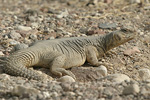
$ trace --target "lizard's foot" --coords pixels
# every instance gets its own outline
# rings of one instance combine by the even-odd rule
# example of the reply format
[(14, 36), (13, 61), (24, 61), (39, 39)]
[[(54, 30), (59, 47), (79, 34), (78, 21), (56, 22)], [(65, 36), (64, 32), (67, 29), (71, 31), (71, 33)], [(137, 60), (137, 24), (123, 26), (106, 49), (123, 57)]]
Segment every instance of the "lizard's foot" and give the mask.
[(107, 67), (112, 66), (112, 64), (104, 62), (97, 62), (94, 66), (98, 67), (98, 66), (102, 65)]
[(117, 55), (117, 53), (113, 51), (108, 51), (108, 53), (107, 51), (105, 55), (104, 53), (104, 57), (106, 57), (107, 54), (108, 56), (111, 55), (109, 56)]
[(75, 75), (70, 71), (66, 70), (63, 68), (57, 68), (57, 69), (50, 71), (55, 75), (56, 75), (60, 77), (64, 75), (68, 75), (75, 79), (76, 79)]

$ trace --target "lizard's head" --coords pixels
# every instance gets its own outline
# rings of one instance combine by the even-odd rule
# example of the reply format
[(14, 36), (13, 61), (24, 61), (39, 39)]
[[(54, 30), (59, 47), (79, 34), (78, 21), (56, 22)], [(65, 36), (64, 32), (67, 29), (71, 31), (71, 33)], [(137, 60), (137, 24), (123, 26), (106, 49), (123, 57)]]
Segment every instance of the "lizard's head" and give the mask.
[(127, 42), (132, 39), (136, 36), (136, 31), (135, 31), (130, 28), (122, 28), (122, 29), (115, 31), (109, 34), (106, 40), (107, 47), (106, 47), (108, 51), (110, 49), (118, 46), (125, 43), (126, 42)]
[(134, 30), (127, 28), (123, 28), (113, 33), (113, 37), (114, 43), (120, 45), (126, 42), (127, 42), (132, 39), (136, 36), (136, 32)]

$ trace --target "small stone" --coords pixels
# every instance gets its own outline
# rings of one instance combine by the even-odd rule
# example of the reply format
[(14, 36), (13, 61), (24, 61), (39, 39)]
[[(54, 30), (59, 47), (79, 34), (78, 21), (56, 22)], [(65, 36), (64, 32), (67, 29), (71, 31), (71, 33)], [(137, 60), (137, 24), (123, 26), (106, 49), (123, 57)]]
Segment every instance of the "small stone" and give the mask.
[(112, 3), (113, 0), (104, 0), (104, 2), (108, 4)]
[(57, 81), (62, 82), (75, 82), (75, 81), (71, 76), (65, 75), (67, 76), (64, 76), (58, 79)]
[(96, 68), (98, 72), (99, 71), (103, 76), (107, 76), (107, 68), (104, 66), (102, 65)]
[(67, 91), (71, 91), (71, 87), (70, 83), (61, 83), (61, 86), (64, 92), (65, 91), (66, 92)]
[(36, 23), (31, 23), (31, 27), (34, 28), (39, 28), (39, 27), (38, 23), (34, 22)]
[(57, 97), (58, 95), (58, 93), (54, 91), (55, 92), (53, 92), (50, 94), (54, 97)]
[(87, 31), (86, 35), (87, 33), (87, 35), (100, 34), (105, 34), (105, 32), (99, 29), (94, 29), (96, 30), (91, 30)]
[(136, 3), (141, 3), (141, 0), (130, 0), (130, 2), (131, 4)]
[(144, 35), (144, 32), (140, 32), (140, 35)]
[(127, 95), (139, 93), (140, 89), (138, 85), (137, 84), (133, 84), (131, 85), (130, 85), (124, 88), (123, 92), (122, 93), (123, 95)]
[(98, 0), (89, 0), (88, 4), (87, 5), (87, 6), (91, 4), (93, 5), (97, 5), (98, 4)]
[(15, 51), (23, 49), (28, 48), (28, 45), (27, 45), (23, 43), (19, 44), (18, 44), (14, 46), (14, 51)]
[(87, 67), (83, 66), (85, 67), (73, 67), (71, 70), (74, 74), (75, 75), (77, 80), (80, 81), (84, 82), (83, 81), (85, 82), (86, 81), (93, 81), (99, 79), (103, 77), (103, 75), (106, 75), (107, 73), (106, 69), (103, 67), (96, 67), (98, 68), (91, 67)]
[(33, 40), (36, 40), (37, 39), (37, 35), (33, 34), (30, 34), (29, 38)]
[(44, 98), (49, 98), (51, 96), (49, 92), (43, 92)]
[(130, 81), (130, 79), (127, 75), (123, 74), (111, 74), (107, 76), (106, 75), (107, 80), (112, 81), (110, 82), (121, 83), (125, 81)]
[(14, 41), (10, 41), (9, 44), (10, 46), (14, 46), (15, 45), (20, 44), (20, 42), (13, 40)]
[(10, 37), (10, 38), (18, 40), (19, 39), (22, 37), (20, 34), (15, 31), (11, 31), (9, 35)]
[(32, 40), (30, 40), (26, 38), (24, 39), (24, 43), (29, 44), (33, 43), (30, 41)]
[(34, 22), (36, 21), (36, 18), (33, 16), (29, 16), (28, 19), (29, 21)]
[(67, 92), (67, 96), (74, 96), (77, 95), (73, 92)]
[(4, 56), (4, 54), (1, 50), (0, 52), (0, 56)]
[(54, 38), (56, 37), (53, 36), (49, 37), (49, 40), (56, 39)]
[(139, 69), (138, 71), (139, 75), (142, 80), (146, 80), (150, 78), (150, 70), (146, 68), (142, 68), (144, 69)]
[(32, 94), (36, 94), (36, 95), (40, 93), (40, 91), (34, 88), (29, 87), (31, 88), (29, 88), (24, 86), (16, 86), (16, 88), (15, 86), (11, 92), (13, 95), (21, 96), (24, 95), (29, 94), (27, 95)]
[(124, 55), (129, 56), (136, 53), (139, 53), (140, 51), (138, 47), (133, 47), (132, 49), (128, 49), (124, 51)]
[(64, 9), (66, 10), (62, 12), (58, 15), (56, 17), (60, 19), (64, 17), (67, 17), (69, 14), (67, 9)]
[(101, 23), (97, 26), (100, 28), (105, 29), (112, 29), (117, 28), (117, 27), (116, 23)]
[(18, 25), (18, 30), (23, 31), (29, 31), (33, 29), (30, 27), (20, 25), (19, 27)]
[(5, 74), (1, 74), (0, 79), (1, 80), (6, 81), (10, 81), (11, 79), (9, 75)]

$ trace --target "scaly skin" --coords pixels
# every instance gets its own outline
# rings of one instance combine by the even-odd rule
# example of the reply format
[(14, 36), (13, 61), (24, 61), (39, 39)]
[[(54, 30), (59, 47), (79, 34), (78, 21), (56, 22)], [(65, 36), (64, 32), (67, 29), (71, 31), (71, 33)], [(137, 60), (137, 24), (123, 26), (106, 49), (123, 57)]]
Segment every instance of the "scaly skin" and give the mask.
[(25, 77), (29, 79), (42, 80), (46, 78), (42, 75), (33, 70), (27, 68), (34, 66), (37, 66), (49, 68), (52, 73), (59, 76), (65, 75), (69, 75), (75, 78), (74, 74), (66, 69), (73, 67), (77, 67), (82, 65), (87, 61), (94, 66), (98, 66), (102, 64), (103, 63), (98, 62), (98, 59), (104, 55), (107, 51), (124, 43), (134, 38), (135, 34), (135, 32), (129, 29), (120, 29), (122, 30), (115, 31), (111, 33), (101, 36), (78, 37), (49, 40), (42, 41), (34, 43), (34, 45), (28, 48), (21, 50), (18, 51), (14, 53), (7, 58), (6, 59), (4, 65), (4, 71), (10, 75), (19, 76)]

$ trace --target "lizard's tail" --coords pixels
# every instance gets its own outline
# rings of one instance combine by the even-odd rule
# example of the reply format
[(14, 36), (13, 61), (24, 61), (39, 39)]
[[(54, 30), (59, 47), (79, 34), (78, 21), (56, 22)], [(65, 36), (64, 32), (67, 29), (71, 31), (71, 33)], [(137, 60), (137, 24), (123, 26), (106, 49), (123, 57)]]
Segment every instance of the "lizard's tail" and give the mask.
[(18, 65), (14, 64), (10, 61), (10, 63), (8, 60), (6, 63), (5, 61), (3, 68), (4, 72), (10, 75), (17, 76), (25, 77), (25, 78), (37, 80), (43, 80), (47, 77), (43, 75), (34, 70), (26, 68), (26, 67), (19, 64)]

